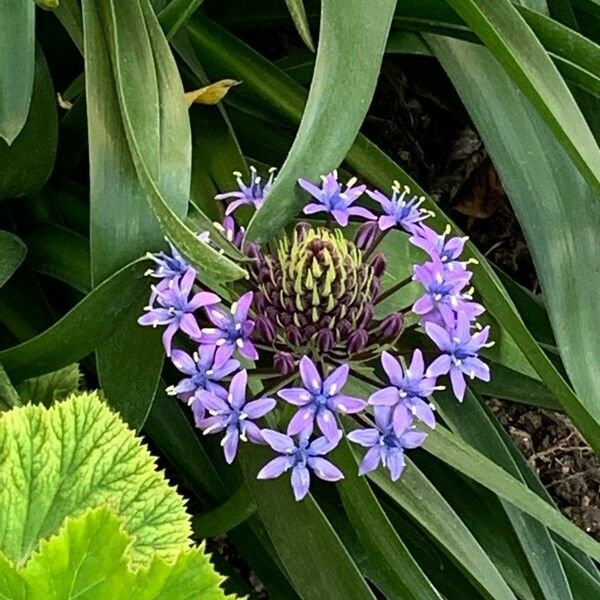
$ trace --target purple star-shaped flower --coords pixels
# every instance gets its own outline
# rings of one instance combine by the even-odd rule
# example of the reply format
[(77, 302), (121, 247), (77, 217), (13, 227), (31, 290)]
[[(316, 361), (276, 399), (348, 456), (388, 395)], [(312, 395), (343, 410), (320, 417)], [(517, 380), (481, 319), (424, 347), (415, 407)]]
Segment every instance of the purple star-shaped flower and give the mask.
[(330, 213), (340, 226), (347, 226), (350, 216), (358, 216), (369, 220), (377, 218), (371, 211), (363, 207), (355, 207), (351, 205), (367, 190), (365, 185), (355, 186), (356, 178), (349, 179), (344, 192), (341, 185), (337, 180), (337, 172), (334, 171), (322, 177), (322, 188), (318, 187), (312, 183), (303, 179), (298, 180), (299, 185), (318, 201), (306, 205), (303, 210), (304, 214), (312, 214), (322, 212)]
[(333, 441), (322, 436), (309, 443), (310, 434), (305, 431), (298, 436), (298, 445), (290, 436), (268, 429), (262, 429), (262, 436), (271, 448), (282, 455), (272, 460), (265, 465), (258, 474), (257, 479), (272, 479), (291, 469), (291, 483), (295, 499), (300, 502), (308, 492), (310, 484), (310, 469), (322, 480), (334, 482), (344, 478), (343, 474), (334, 464), (322, 457), (336, 447), (341, 437), (341, 430)]
[(406, 186), (400, 194), (400, 188), (397, 181), (393, 188), (392, 196), (388, 197), (377, 190), (367, 191), (368, 195), (380, 204), (385, 214), (379, 217), (378, 222), (379, 228), (383, 231), (398, 226), (411, 234), (415, 231), (419, 223), (430, 216), (432, 212), (419, 208), (425, 198), (412, 197), (410, 200), (405, 200), (406, 195), (410, 193), (410, 189)]
[(412, 244), (422, 249), (434, 260), (438, 259), (447, 266), (454, 264), (455, 269), (464, 265), (458, 261), (468, 237), (469, 236), (459, 237), (456, 236), (446, 239), (451, 231), (449, 224), (442, 235), (436, 231), (423, 223), (421, 223), (419, 227), (414, 230), (413, 235), (408, 239)]
[(195, 271), (170, 241), (165, 238), (170, 248), (170, 254), (164, 252), (154, 253), (147, 253), (146, 257), (155, 262), (156, 266), (152, 269), (148, 269), (145, 273), (145, 275), (160, 279), (157, 285), (158, 289), (165, 289), (171, 280), (179, 278), (189, 271), (193, 271), (195, 277)]
[(392, 407), (386, 406), (376, 406), (374, 410), (376, 428), (361, 429), (350, 432), (347, 437), (351, 441), (369, 449), (365, 455), (359, 467), (359, 474), (363, 475), (376, 469), (381, 464), (389, 470), (392, 481), (396, 481), (400, 476), (405, 466), (404, 449), (411, 449), (421, 446), (427, 436), (427, 433), (416, 431), (412, 425), (412, 417), (407, 413), (403, 413), (403, 418), (401, 430), (399, 435), (392, 415), (393, 411)]
[(242, 370), (233, 377), (227, 394), (223, 397), (222, 392), (214, 393), (204, 390), (198, 390), (198, 399), (211, 416), (199, 421), (198, 425), (203, 431), (204, 435), (225, 431), (225, 435), (221, 442), (226, 462), (230, 465), (235, 458), (240, 438), (243, 442), (248, 439), (255, 443), (264, 443), (264, 439), (260, 429), (253, 421), (264, 416), (276, 406), (276, 400), (269, 398), (263, 398), (246, 403), (247, 370)]
[(140, 325), (149, 326), (168, 325), (162, 337), (167, 356), (171, 356), (171, 349), (172, 339), (176, 332), (180, 329), (193, 339), (198, 339), (201, 333), (195, 317), (193, 313), (199, 308), (213, 305), (220, 302), (220, 297), (211, 292), (198, 292), (189, 300), (195, 278), (194, 270), (189, 270), (179, 279), (171, 279), (164, 290), (153, 285), (154, 301), (158, 301), (159, 307), (152, 305), (145, 308), (147, 312), (137, 320)]
[(489, 325), (471, 335), (471, 323), (468, 315), (459, 311), (453, 328), (447, 330), (434, 323), (426, 323), (425, 328), (428, 335), (443, 353), (428, 368), (426, 374), (431, 377), (435, 377), (449, 373), (454, 394), (459, 401), (463, 400), (466, 386), (464, 374), (472, 379), (477, 378), (486, 382), (490, 380), (489, 366), (477, 357), (482, 347), (489, 347), (493, 343), (487, 343), (490, 329)]
[(203, 390), (214, 393), (224, 393), (225, 389), (219, 382), (239, 368), (240, 364), (238, 360), (229, 359), (220, 364), (215, 361), (215, 347), (207, 346), (200, 346), (192, 356), (181, 350), (177, 349), (172, 350), (171, 357), (172, 362), (178, 370), (188, 376), (180, 381), (176, 386), (171, 386), (166, 390), (169, 395), (175, 395), (191, 406), (198, 397), (197, 392)]
[(216, 327), (203, 328), (199, 340), (201, 344), (217, 347), (216, 360), (220, 363), (231, 357), (236, 348), (242, 356), (251, 360), (256, 360), (259, 354), (250, 339), (255, 323), (247, 317), (253, 298), (253, 292), (245, 292), (231, 307), (230, 312), (218, 307), (212, 306), (206, 310), (209, 319)]
[(263, 184), (260, 176), (258, 176), (255, 168), (251, 165), (250, 169), (251, 173), (251, 180), (247, 186), (242, 180), (242, 174), (237, 171), (233, 173), (236, 178), (240, 190), (215, 195), (215, 199), (222, 200), (233, 198), (236, 199), (228, 205), (225, 212), (229, 216), (234, 210), (243, 205), (253, 205), (255, 209), (259, 209), (272, 186), (274, 177), (275, 167), (269, 170), (270, 175), (267, 181)]
[(407, 414), (413, 415), (431, 428), (435, 428), (435, 415), (429, 402), (425, 401), (436, 389), (436, 379), (425, 375), (425, 367), (421, 351), (417, 349), (414, 353), (409, 368), (403, 369), (399, 361), (387, 352), (382, 352), (381, 363), (392, 386), (374, 392), (369, 399), (369, 404), (376, 406), (385, 406), (394, 407), (393, 420), (396, 433), (401, 434), (406, 425)]
[(456, 313), (460, 311), (465, 312), (472, 320), (484, 312), (483, 306), (472, 301), (471, 295), (462, 291), (472, 277), (472, 273), (464, 269), (448, 270), (438, 258), (422, 265), (415, 265), (413, 279), (422, 284), (425, 289), (425, 294), (414, 303), (412, 310), (415, 314), (428, 317), (423, 321), (432, 321), (450, 326), (454, 321)]
[(306, 430), (309, 434), (313, 431), (315, 419), (319, 428), (328, 440), (333, 441), (338, 437), (339, 431), (335, 413), (350, 414), (359, 412), (365, 408), (366, 402), (358, 398), (339, 394), (348, 379), (349, 371), (348, 365), (343, 365), (336, 369), (324, 381), (310, 357), (304, 356), (299, 362), (300, 374), (305, 387), (299, 388), (286, 388), (279, 391), (278, 395), (288, 402), (300, 407), (289, 423), (287, 430), (288, 435), (295, 435)]

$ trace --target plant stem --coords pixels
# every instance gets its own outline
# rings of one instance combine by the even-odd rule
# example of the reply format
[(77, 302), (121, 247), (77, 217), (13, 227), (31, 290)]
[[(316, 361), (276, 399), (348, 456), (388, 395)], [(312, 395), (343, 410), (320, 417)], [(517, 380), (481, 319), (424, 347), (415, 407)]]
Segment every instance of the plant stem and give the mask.
[(381, 302), (397, 292), (403, 287), (408, 284), (412, 281), (412, 275), (400, 281), (378, 296), (375, 301), (375, 306)]

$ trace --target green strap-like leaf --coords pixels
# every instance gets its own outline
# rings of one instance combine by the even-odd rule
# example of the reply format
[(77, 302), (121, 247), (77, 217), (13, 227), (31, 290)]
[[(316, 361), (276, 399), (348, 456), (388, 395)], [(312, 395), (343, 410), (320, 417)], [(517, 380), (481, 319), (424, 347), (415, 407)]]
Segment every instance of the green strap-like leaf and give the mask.
[(286, 4), (287, 6), (293, 21), (300, 36), (309, 49), (314, 52), (315, 50), (304, 5), (303, 0), (286, 0)]
[(498, 495), (534, 518), (588, 554), (596, 560), (600, 560), (600, 544), (564, 517), (553, 507), (500, 467), (444, 428), (438, 425), (435, 430), (430, 432), (423, 446), (435, 456)]
[(533, 106), (550, 128), (596, 194), (600, 196), (600, 150), (581, 112), (570, 91), (538, 39), (509, 0), (448, 0), (450, 4), (471, 27), (501, 64), (514, 82), (531, 102)]
[(336, 463), (346, 475), (337, 485), (345, 510), (360, 540), (378, 577), (377, 585), (388, 598), (400, 597), (407, 600), (436, 600), (442, 598), (420, 567), (410, 554), (399, 535), (395, 532), (384, 511), (365, 478), (357, 475), (358, 463), (346, 438), (341, 441), (335, 456)]
[(27, 252), (27, 248), (23, 242), (18, 237), (11, 233), (0, 229), (0, 288), (4, 285), (23, 261)]
[[(134, 304), (141, 311), (146, 299), (146, 289), (141, 295), (139, 289), (131, 285), (132, 280), (143, 279), (143, 274), (148, 265), (146, 261), (138, 260), (120, 270), (99, 286), (51, 327), (35, 337), (17, 346), (0, 351), (0, 360), (11, 377), (16, 381), (57, 370), (70, 364), (77, 362), (92, 352), (104, 340), (109, 337), (125, 313)], [(157, 339), (152, 343), (159, 343)]]
[(0, 134), (1, 142), (11, 144), (25, 125), (29, 111), (34, 80), (35, 32), (35, 6), (33, 1), (13, 0), (4, 0), (0, 5), (0, 55), (2, 59), (0, 63)]
[(310, 180), (317, 180), (319, 176), (339, 166), (359, 131), (373, 95), (396, 2), (392, 0), (372, 0), (368, 3), (361, 0), (323, 0), (321, 26), (317, 56), (311, 88), (295, 141), (266, 200), (249, 225), (247, 234), (249, 238), (263, 241), (271, 234), (280, 230), (306, 201), (306, 194), (298, 188), (297, 181), (300, 177)]
[(465, 525), (438, 491), (412, 462), (407, 459), (407, 465), (400, 479), (395, 483), (390, 480), (388, 473), (380, 469), (369, 475), (372, 481), (387, 494), (405, 511), (423, 527), (438, 543), (456, 561), (484, 595), (491, 600), (516, 600), (514, 595), (494, 565)]
[(255, 446), (249, 446), (240, 458), (248, 486), (254, 496), (260, 517), (299, 596), (305, 600), (321, 600), (374, 599), (368, 585), (311, 495), (300, 502), (296, 502), (293, 497), (288, 472), (275, 480), (260, 481), (255, 478), (261, 467), (274, 457), (273, 453)]
[[(31, 104), (27, 103), (26, 121), (9, 147), (4, 140), (0, 138), (0, 199), (19, 197), (36, 192), (45, 184), (53, 169), (57, 148), (58, 126), (56, 103), (52, 81), (43, 53), (38, 46), (35, 55), (34, 76)], [(3, 41), (12, 37), (3, 38), (2, 26), (10, 24), (3, 21), (2, 11), (13, 3), (22, 6), (31, 6), (33, 2), (22, 2), (18, 0), (8, 0), (0, 5), (0, 56), (6, 57), (1, 61), (0, 71), (13, 61), (18, 62), (21, 57), (17, 48), (13, 47), (4, 54), (1, 49)], [(0, 113), (3, 103), (2, 93), (0, 89)], [(23, 105), (13, 113), (17, 117)], [(11, 102), (9, 94), (5, 100)]]
[(167, 39), (172, 38), (187, 20), (194, 13), (204, 0), (170, 0), (168, 4), (162, 9), (158, 15), (158, 19)]

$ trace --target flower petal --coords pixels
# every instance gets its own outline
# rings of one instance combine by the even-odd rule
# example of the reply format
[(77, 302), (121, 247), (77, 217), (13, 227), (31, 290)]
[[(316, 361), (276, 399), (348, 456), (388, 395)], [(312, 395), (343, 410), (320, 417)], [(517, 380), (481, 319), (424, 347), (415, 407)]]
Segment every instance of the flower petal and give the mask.
[(311, 405), (300, 407), (288, 424), (287, 431), (287, 435), (296, 435), (302, 432), (308, 431), (312, 432), (314, 425), (315, 407)]
[(341, 439), (342, 436), (342, 432), (338, 430), (337, 438), (333, 440), (328, 440), (325, 436), (321, 436), (312, 441), (309, 447), (309, 454), (314, 456), (315, 455), (322, 455), (326, 454), (335, 448)]
[(228, 464), (232, 464), (235, 458), (237, 451), (239, 440), (239, 432), (237, 427), (233, 427), (229, 426), (227, 432), (221, 443), (223, 447), (225, 459)]
[(299, 364), (300, 374), (306, 389), (314, 393), (318, 393), (321, 391), (322, 381), (321, 377), (313, 361), (307, 356), (303, 356)]
[(380, 433), (377, 429), (371, 428), (366, 429), (358, 429), (348, 433), (347, 438), (351, 441), (360, 445), (364, 447), (371, 447), (377, 445), (379, 442), (380, 437)]
[(466, 388), (466, 383), (462, 371), (457, 367), (453, 366), (450, 370), (450, 376), (452, 387), (454, 394), (459, 401), (463, 400)]
[(381, 459), (381, 455), (379, 446), (374, 446), (368, 450), (363, 459), (359, 467), (359, 475), (363, 475), (374, 470), (379, 466)]
[(276, 400), (269, 398), (263, 398), (247, 403), (243, 408), (243, 412), (252, 420), (262, 417), (271, 411), (276, 405)]
[(381, 363), (391, 383), (396, 386), (401, 385), (403, 376), (403, 370), (399, 362), (391, 353), (384, 351), (381, 356)]
[(291, 467), (291, 458), (284, 456), (279, 456), (268, 462), (260, 471), (257, 476), (257, 479), (270, 479), (277, 478)]
[(432, 429), (434, 429), (436, 424), (435, 414), (429, 404), (423, 400), (418, 399), (413, 401), (412, 407), (412, 411), (415, 417), (428, 426)]
[(248, 359), (253, 361), (258, 359), (259, 355), (253, 343), (250, 340), (246, 339), (242, 341), (241, 346), (238, 346), (239, 353), (244, 357)]
[(335, 414), (330, 410), (325, 408), (318, 411), (316, 419), (320, 430), (330, 442), (337, 439), (339, 430)]
[(171, 353), (171, 359), (174, 366), (181, 372), (188, 375), (194, 375), (197, 371), (195, 362), (192, 357), (185, 352), (181, 350), (177, 349), (173, 349)]
[(321, 212), (327, 212), (327, 209), (323, 204), (311, 203), (304, 207), (303, 212), (305, 214), (313, 214)]
[(398, 388), (391, 386), (377, 391), (370, 396), (368, 401), (370, 405), (379, 406), (395, 406), (400, 400)]
[(333, 482), (343, 479), (344, 477), (343, 473), (331, 462), (321, 457), (312, 457), (308, 459), (308, 464), (315, 474), (322, 480)]
[(165, 349), (166, 356), (170, 358), (171, 352), (172, 340), (174, 336), (178, 330), (178, 323), (171, 323), (165, 330), (163, 333), (162, 338), (163, 345)]
[(348, 223), (348, 215), (347, 210), (333, 209), (331, 213), (335, 220), (340, 226), (345, 227)]
[(238, 300), (235, 306), (234, 315), (236, 322), (240, 323), (246, 320), (248, 315), (249, 310), (252, 303), (253, 297), (253, 293), (254, 292), (250, 291), (243, 294)]
[(345, 385), (348, 378), (349, 370), (349, 365), (344, 364), (334, 370), (324, 381), (322, 387), (323, 393), (329, 396), (335, 396), (342, 388)]
[(226, 401), (212, 393), (204, 390), (198, 390), (195, 397), (202, 403), (205, 408), (219, 414), (229, 414), (231, 409)]
[(339, 394), (330, 399), (330, 403), (337, 413), (338, 412), (344, 414), (355, 414), (365, 409), (367, 403), (362, 399), (344, 395), (343, 394)]
[(361, 217), (367, 220), (373, 220), (377, 219), (376, 215), (369, 210), (363, 207), (358, 207), (352, 206), (347, 209), (348, 214), (351, 216), (356, 216)]
[(427, 433), (419, 431), (414, 430), (404, 433), (401, 437), (402, 447), (409, 449), (413, 449), (421, 446), (427, 437)]
[(401, 475), (404, 469), (405, 465), (404, 455), (400, 450), (396, 450), (396, 451), (389, 454), (387, 458), (387, 467), (390, 473), (390, 477), (392, 481), (397, 481)]
[(399, 436), (408, 428), (412, 425), (413, 419), (411, 412), (408, 408), (404, 403), (399, 403), (396, 407), (393, 414), (393, 420), (394, 432)]
[(309, 490), (310, 484), (310, 474), (308, 468), (298, 465), (292, 468), (291, 483), (296, 501), (300, 501), (305, 497)]
[(423, 376), (424, 372), (424, 364), (423, 355), (420, 349), (415, 349), (412, 358), (409, 368), (410, 373), (411, 377), (419, 377)]
[(280, 453), (288, 453), (294, 451), (296, 447), (292, 438), (287, 435), (281, 433), (270, 429), (263, 429), (261, 432), (262, 436), (272, 449)]
[(303, 406), (310, 402), (312, 398), (312, 395), (306, 389), (302, 388), (284, 388), (277, 392), (278, 396), (283, 399), (287, 402), (294, 405), (299, 406)]
[(234, 375), (231, 381), (229, 389), (231, 407), (232, 406), (239, 409), (245, 404), (246, 391), (248, 375), (246, 370), (242, 370)]
[(452, 362), (450, 355), (444, 354), (435, 359), (427, 369), (427, 377), (437, 377), (446, 374), (450, 370)]
[(449, 335), (447, 331), (438, 325), (430, 322), (425, 324), (425, 329), (428, 336), (442, 351), (451, 351), (452, 347), (452, 343)]
[(180, 320), (179, 326), (181, 330), (189, 336), (193, 340), (198, 340), (202, 334), (195, 317), (190, 313), (186, 313)]

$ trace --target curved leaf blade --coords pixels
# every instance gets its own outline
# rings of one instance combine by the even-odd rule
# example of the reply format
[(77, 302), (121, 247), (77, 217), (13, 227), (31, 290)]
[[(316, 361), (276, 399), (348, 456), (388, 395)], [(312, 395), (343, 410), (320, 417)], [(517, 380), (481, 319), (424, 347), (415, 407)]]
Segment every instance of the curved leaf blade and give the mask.
[(502, 65), (515, 83), (528, 98), (552, 131), (596, 194), (600, 194), (600, 150), (572, 94), (539, 41), (509, 0), (448, 0), (450, 4), (471, 27)]
[(0, 63), (0, 137), (10, 145), (21, 131), (26, 122), (29, 111), (34, 80), (35, 44), (35, 6), (33, 2), (17, 0), (5, 0), (0, 7), (0, 55), (2, 59)]
[[(306, 198), (296, 184), (299, 177), (313, 180), (339, 166), (356, 137), (373, 95), (396, 2), (392, 0), (373, 0), (368, 3), (358, 0), (324, 0), (322, 4), (321, 30), (313, 79), (303, 116), (293, 145), (267, 198), (250, 223), (247, 234), (248, 238), (263, 241), (271, 234), (281, 229), (305, 202)], [(374, 11), (378, 18), (372, 19)]]
[(23, 261), (27, 252), (27, 247), (17, 236), (7, 231), (0, 230), (0, 287), (2, 287), (10, 278)]

